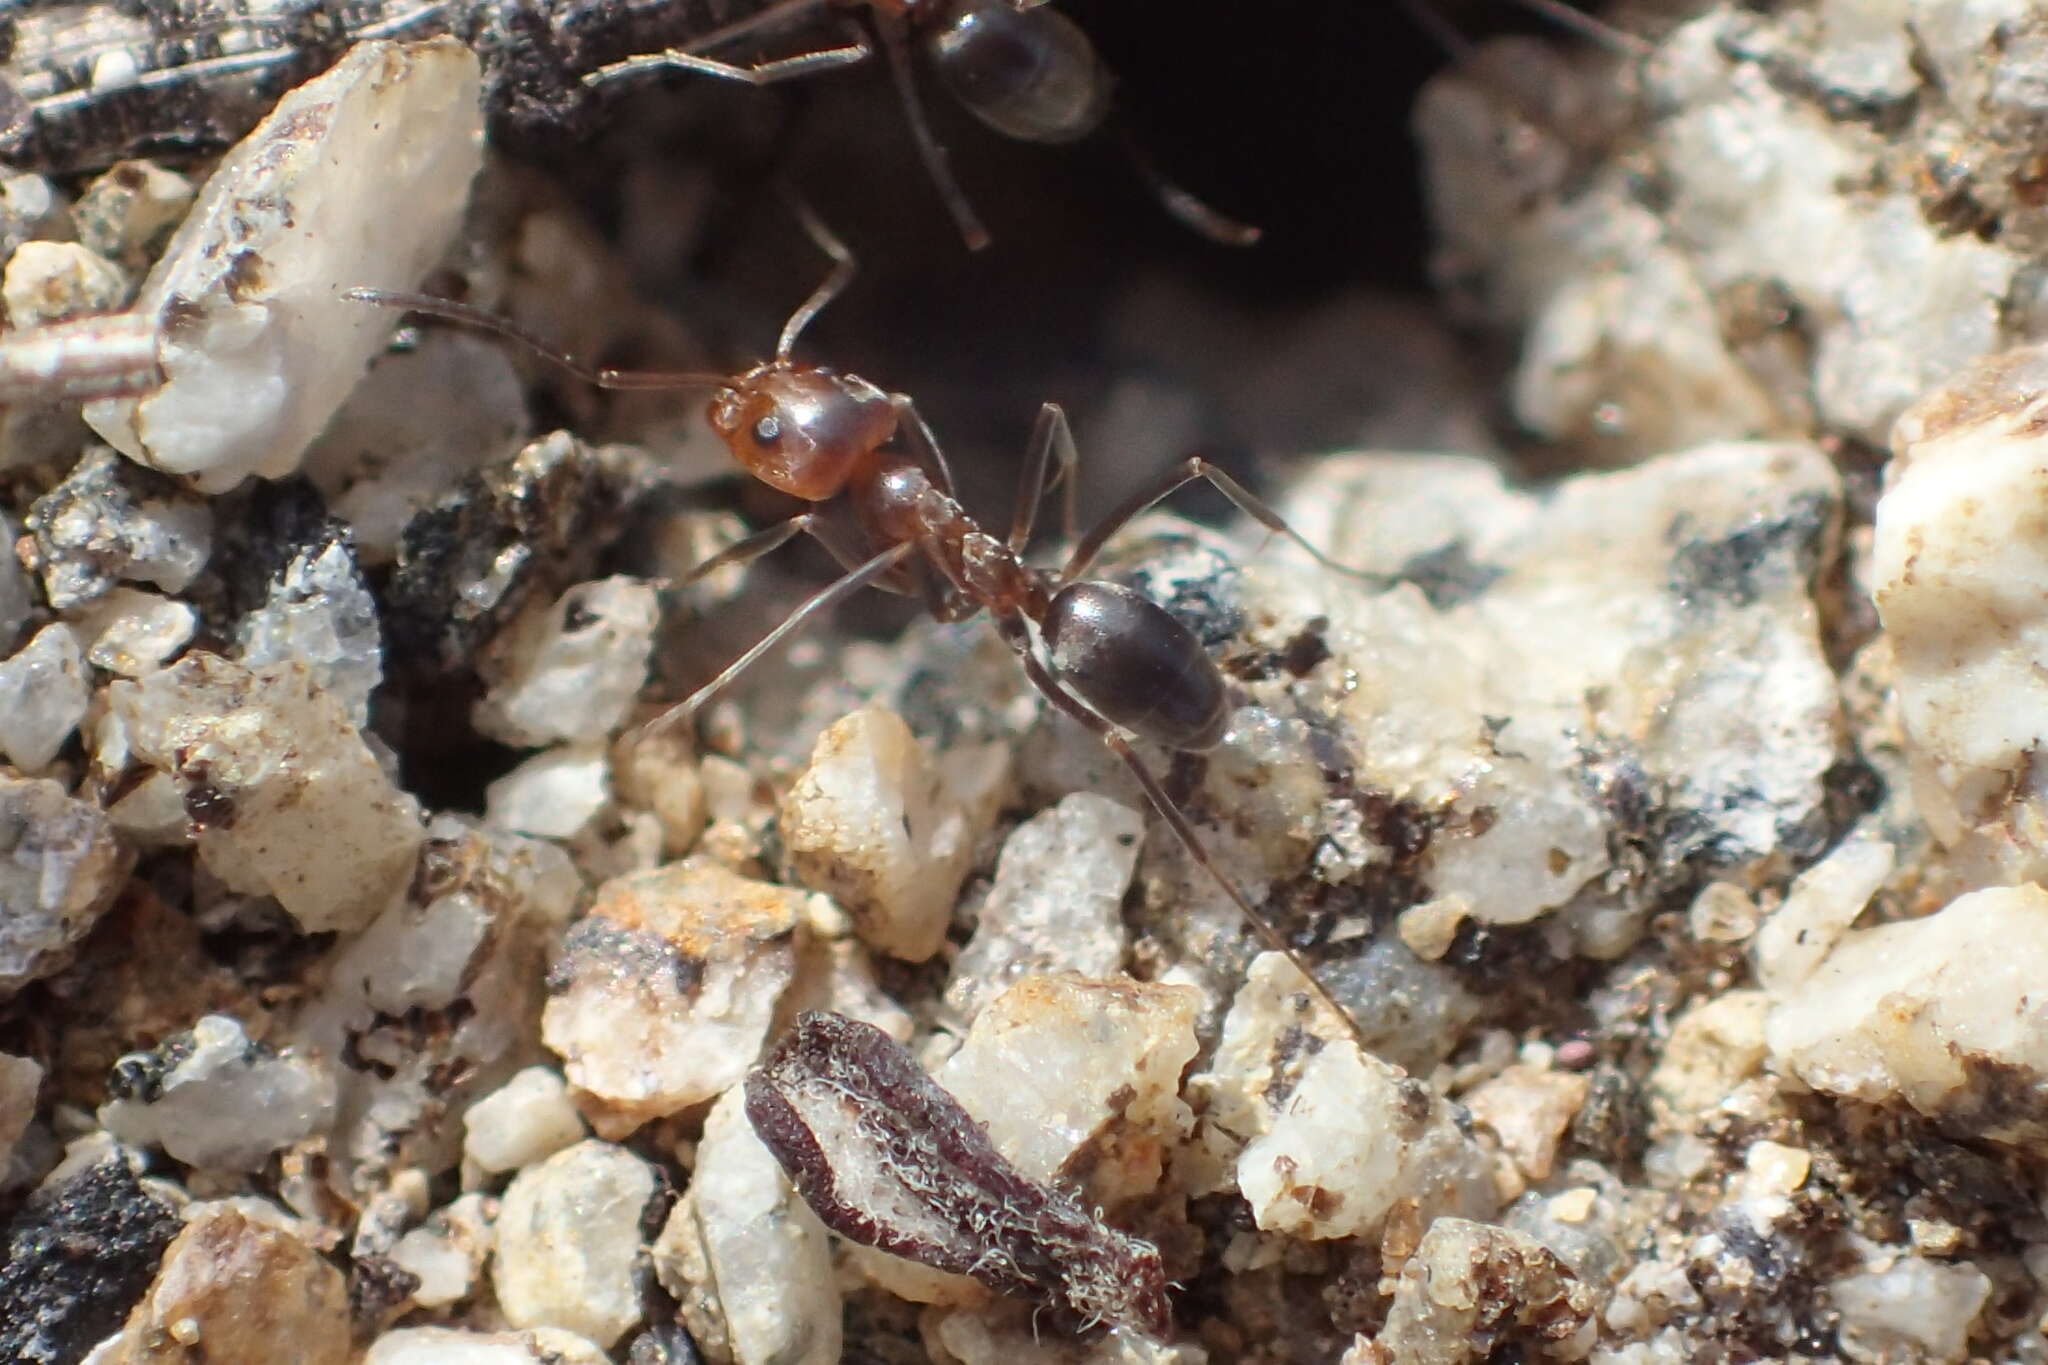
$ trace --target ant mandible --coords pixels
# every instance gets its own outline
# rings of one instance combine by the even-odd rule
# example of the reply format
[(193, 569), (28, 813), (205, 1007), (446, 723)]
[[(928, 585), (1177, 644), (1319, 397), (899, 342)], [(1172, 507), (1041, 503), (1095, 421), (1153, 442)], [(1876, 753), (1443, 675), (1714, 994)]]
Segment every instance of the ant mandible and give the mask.
[[(946, 150), (932, 131), (917, 94), (912, 55), (914, 36), (954, 97), (987, 126), (1012, 139), (1052, 145), (1075, 142), (1092, 134), (1110, 118), (1114, 80), (1082, 29), (1041, 0), (828, 0), (834, 9), (864, 12), (887, 62), (921, 158), (970, 250), (987, 246), (991, 238), (950, 170)], [(774, 25), (795, 12), (816, 7), (821, 0), (775, 0), (759, 12), (678, 48), (633, 55), (597, 68), (582, 79), (593, 87), (656, 70), (685, 70), (762, 87), (870, 60), (875, 51), (863, 34), (842, 45), (737, 66), (705, 53)], [(1228, 219), (1164, 177), (1128, 130), (1121, 130), (1123, 148), (1170, 215), (1199, 234), (1226, 245), (1248, 246), (1260, 240), (1260, 229)]]
[[(350, 299), (445, 318), (503, 335), (596, 387), (618, 391), (710, 386), (709, 420), (744, 472), (811, 508), (732, 544), (671, 583), (682, 587), (720, 569), (752, 562), (804, 533), (818, 540), (848, 572), (806, 600), (718, 675), (643, 727), (642, 734), (687, 725), (704, 705), (793, 632), (868, 585), (921, 595), (936, 620), (958, 623), (986, 610), (1035, 689), (1053, 706), (1092, 733), (1119, 758), (1185, 850), (1225, 892), (1260, 940), (1294, 964), (1314, 996), (1366, 1047), (1361, 1026), (1201, 846), (1191, 821), (1131, 743), (1132, 736), (1174, 751), (1200, 753), (1221, 744), (1229, 721), (1229, 686), (1195, 634), (1163, 608), (1129, 587), (1087, 576), (1107, 541), (1134, 519), (1188, 483), (1204, 479), (1268, 531), (1286, 536), (1327, 569), (1379, 585), (1381, 577), (1336, 564), (1227, 473), (1199, 456), (1185, 459), (1123, 501), (1085, 534), (1077, 534), (1076, 447), (1061, 405), (1043, 403), (1028, 447), (1008, 536), (995, 538), (957, 501), (947, 461), (910, 397), (791, 357), (802, 330), (847, 286), (857, 268), (851, 252), (801, 205), (806, 229), (835, 264), (827, 279), (794, 311), (781, 331), (774, 358), (736, 375), (625, 371), (587, 367), (512, 322), (457, 302), (426, 295), (367, 289), (347, 290)], [(1057, 572), (1032, 565), (1025, 558), (1050, 475), (1063, 489), (1064, 530), (1073, 549)], [(867, 544), (852, 550), (827, 513), (837, 507), (851, 513)]]

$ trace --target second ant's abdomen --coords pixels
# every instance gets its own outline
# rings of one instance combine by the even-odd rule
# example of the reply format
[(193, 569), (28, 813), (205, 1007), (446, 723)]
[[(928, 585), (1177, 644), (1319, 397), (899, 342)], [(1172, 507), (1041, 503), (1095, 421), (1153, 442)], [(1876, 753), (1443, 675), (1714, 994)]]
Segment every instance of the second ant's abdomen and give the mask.
[(1216, 747), (1228, 726), (1226, 682), (1196, 636), (1163, 608), (1127, 587), (1085, 580), (1056, 593), (1040, 625), (1056, 675), (1098, 714), (1140, 737), (1176, 749), (1198, 751)]

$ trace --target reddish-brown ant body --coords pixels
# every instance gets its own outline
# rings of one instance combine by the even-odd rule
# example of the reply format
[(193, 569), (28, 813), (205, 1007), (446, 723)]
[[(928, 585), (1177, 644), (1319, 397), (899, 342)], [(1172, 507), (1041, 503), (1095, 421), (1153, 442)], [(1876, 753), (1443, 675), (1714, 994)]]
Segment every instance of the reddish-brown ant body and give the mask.
[[(950, 170), (946, 152), (931, 129), (916, 94), (912, 46), (920, 48), (954, 97), (985, 125), (1012, 139), (1051, 145), (1075, 142), (1096, 132), (1111, 115), (1114, 80), (1082, 29), (1042, 0), (828, 0), (832, 9), (848, 15), (864, 14), (892, 74), (922, 159), (970, 249), (980, 249), (990, 237)], [(681, 47), (627, 57), (589, 72), (584, 82), (595, 87), (649, 71), (684, 70), (762, 86), (870, 60), (875, 51), (864, 34), (839, 45), (739, 66), (707, 55), (777, 25), (794, 13), (819, 7), (819, 0), (773, 0), (758, 12)], [(1123, 146), (1170, 214), (1192, 230), (1227, 245), (1250, 245), (1259, 239), (1259, 229), (1226, 218), (1162, 177), (1128, 133)]]
[[(922, 595), (936, 619), (954, 623), (986, 611), (1037, 692), (1114, 751), (1188, 853), (1227, 894), (1256, 933), (1300, 970), (1310, 989), (1357, 1035), (1357, 1024), (1200, 845), (1190, 820), (1126, 736), (1190, 754), (1216, 748), (1229, 726), (1230, 692), (1222, 673), (1194, 633), (1164, 608), (1126, 586), (1087, 576), (1101, 550), (1120, 529), (1187, 483), (1204, 479), (1269, 531), (1287, 536), (1328, 569), (1379, 582), (1333, 562), (1229, 475), (1199, 456), (1184, 460), (1125, 500), (1084, 535), (1076, 535), (1075, 446), (1062, 408), (1044, 403), (1030, 441), (1008, 537), (990, 535), (955, 498), (951, 470), (908, 395), (887, 393), (862, 379), (792, 359), (801, 330), (846, 286), (855, 268), (850, 252), (807, 213), (806, 226), (836, 263), (830, 277), (788, 318), (773, 358), (735, 376), (590, 369), (505, 320), (445, 299), (373, 290), (351, 290), (351, 299), (453, 319), (507, 336), (599, 388), (644, 390), (703, 385), (716, 389), (708, 410), (710, 422), (746, 474), (810, 505), (810, 509), (730, 545), (677, 580), (684, 585), (723, 567), (752, 562), (802, 533), (818, 539), (848, 571), (809, 598), (721, 673), (648, 724), (648, 731), (687, 724), (707, 701), (802, 625), (867, 585)], [(1064, 487), (1065, 530), (1073, 549), (1057, 572), (1033, 565), (1025, 558), (1049, 475)], [(836, 512), (848, 513), (866, 544), (851, 548)]]

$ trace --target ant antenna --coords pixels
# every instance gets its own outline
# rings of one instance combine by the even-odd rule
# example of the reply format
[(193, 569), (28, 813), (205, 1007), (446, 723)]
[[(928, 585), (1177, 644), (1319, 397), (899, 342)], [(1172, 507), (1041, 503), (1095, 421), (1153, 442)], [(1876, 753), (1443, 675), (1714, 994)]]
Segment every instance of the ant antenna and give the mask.
[(591, 367), (550, 345), (537, 335), (507, 319), (463, 303), (426, 294), (358, 287), (342, 291), (343, 299), (437, 317), (501, 336), (595, 387), (615, 391), (653, 391), (692, 387), (720, 387), (728, 382), (728, 376), (697, 372), (635, 371)]
[(978, 251), (990, 245), (991, 238), (950, 170), (947, 152), (933, 133), (916, 90), (905, 17), (900, 11), (885, 12), (875, 7), (870, 12), (914, 138), (927, 169), (969, 249)]
[[(1639, 58), (1648, 55), (1653, 49), (1651, 44), (1610, 24), (1601, 21), (1562, 0), (1514, 0), (1523, 7), (1558, 26), (1626, 57)], [(1404, 0), (1410, 4), (1422, 4), (1425, 0)]]
[(780, 333), (775, 354), (776, 364), (787, 364), (797, 340), (804, 329), (843, 292), (857, 272), (858, 264), (851, 250), (823, 221), (801, 195), (785, 188), (784, 193), (810, 238), (835, 264), (828, 276), (790, 316)]

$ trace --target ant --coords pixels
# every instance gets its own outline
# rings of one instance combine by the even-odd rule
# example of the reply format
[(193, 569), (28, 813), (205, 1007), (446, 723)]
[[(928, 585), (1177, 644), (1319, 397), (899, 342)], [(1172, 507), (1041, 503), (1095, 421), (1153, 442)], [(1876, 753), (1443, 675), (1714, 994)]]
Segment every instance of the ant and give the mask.
[[(1110, 118), (1114, 80), (1083, 30), (1041, 0), (830, 0), (835, 9), (863, 11), (889, 67), (921, 158), (969, 249), (980, 250), (992, 240), (949, 167), (948, 155), (929, 125), (917, 93), (912, 56), (913, 36), (954, 97), (985, 125), (1012, 139), (1050, 145), (1077, 142), (1095, 132)], [(593, 70), (582, 78), (592, 88), (648, 71), (681, 69), (762, 87), (870, 60), (875, 50), (863, 33), (840, 45), (738, 66), (704, 54), (818, 5), (821, 0), (776, 0), (761, 11), (682, 47), (626, 57)], [(1226, 218), (1162, 175), (1132, 134), (1120, 128), (1125, 152), (1171, 216), (1198, 234), (1227, 246), (1249, 246), (1261, 239), (1261, 229)]]
[[(1230, 687), (1196, 635), (1158, 604), (1128, 587), (1088, 575), (1100, 553), (1118, 531), (1183, 486), (1204, 479), (1268, 531), (1286, 536), (1327, 569), (1380, 586), (1384, 578), (1335, 563), (1225, 471), (1198, 456), (1183, 460), (1126, 499), (1083, 535), (1077, 531), (1077, 449), (1063, 408), (1053, 401), (1041, 405), (1027, 451), (1008, 535), (1000, 539), (982, 528), (955, 497), (952, 475), (939, 446), (908, 394), (885, 392), (863, 379), (792, 359), (803, 329), (846, 288), (857, 268), (852, 252), (800, 203), (805, 229), (835, 264), (825, 281), (791, 314), (781, 331), (773, 358), (736, 375), (625, 371), (587, 366), (509, 320), (435, 296), (369, 289), (345, 291), (353, 300), (445, 318), (504, 336), (593, 386), (614, 391), (712, 387), (708, 420), (745, 473), (811, 508), (729, 545), (671, 583), (684, 587), (719, 569), (753, 562), (803, 533), (819, 541), (847, 572), (815, 593), (714, 678), (643, 726), (642, 734), (688, 725), (703, 706), (794, 632), (866, 586), (921, 596), (937, 621), (960, 622), (986, 611), (1033, 686), (1050, 704), (1099, 738), (1133, 775), (1149, 804), (1267, 946), (1290, 960), (1312, 992), (1365, 1048), (1364, 1032), (1294, 949), (1202, 848), (1191, 821), (1131, 743), (1133, 737), (1176, 752), (1201, 753), (1221, 744), (1229, 722)], [(1068, 557), (1056, 572), (1026, 561), (1041, 501), (1061, 484)], [(849, 514), (865, 545), (848, 545), (844, 514)]]

